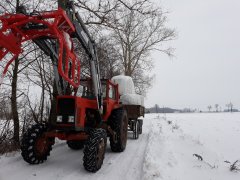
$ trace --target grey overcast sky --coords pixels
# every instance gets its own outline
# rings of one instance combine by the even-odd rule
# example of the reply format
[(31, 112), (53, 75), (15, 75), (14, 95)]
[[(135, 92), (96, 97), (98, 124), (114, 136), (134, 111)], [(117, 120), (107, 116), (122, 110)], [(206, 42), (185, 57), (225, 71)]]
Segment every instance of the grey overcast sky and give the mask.
[(188, 107), (206, 110), (208, 105), (212, 105), (219, 104), (224, 110), (227, 103), (232, 102), (235, 108), (240, 108), (240, 0), (154, 0), (160, 5), (162, 5), (163, 9), (170, 12), (168, 16), (168, 26), (176, 28), (179, 37), (171, 44), (176, 49), (175, 54), (176, 58), (170, 59), (165, 55), (158, 53), (152, 55), (154, 61), (155, 67), (153, 71), (156, 77), (152, 87), (149, 91), (145, 100), (146, 107), (150, 107), (156, 104), (162, 107), (183, 108)]

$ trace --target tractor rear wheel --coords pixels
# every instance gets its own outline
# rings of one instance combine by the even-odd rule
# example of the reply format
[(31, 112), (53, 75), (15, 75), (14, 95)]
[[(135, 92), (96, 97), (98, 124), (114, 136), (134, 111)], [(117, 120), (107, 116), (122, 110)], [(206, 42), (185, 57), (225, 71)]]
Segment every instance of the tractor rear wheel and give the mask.
[(116, 137), (110, 136), (110, 142), (111, 150), (114, 152), (122, 152), (125, 150), (127, 142), (128, 123), (128, 119), (126, 110), (122, 108), (118, 109), (117, 109), (112, 112), (109, 122), (112, 129), (112, 130), (116, 132)]
[(24, 160), (30, 164), (36, 164), (43, 163), (46, 159), (47, 161), (47, 156), (49, 156), (52, 149), (52, 145), (54, 144), (55, 140), (54, 138), (49, 138), (44, 136), (44, 134), (47, 130), (46, 126), (42, 124), (35, 124), (37, 125), (33, 125), (23, 136), (21, 147), (21, 154)]
[(89, 133), (89, 138), (84, 147), (84, 155), (83, 159), (84, 163), (83, 164), (85, 169), (90, 172), (94, 172), (98, 171), (101, 167), (103, 163), (107, 141), (107, 134), (105, 130), (103, 129), (91, 129)]
[(82, 149), (84, 146), (84, 142), (82, 141), (73, 140), (69, 140), (68, 142), (67, 140), (67, 144), (70, 149), (77, 150)]

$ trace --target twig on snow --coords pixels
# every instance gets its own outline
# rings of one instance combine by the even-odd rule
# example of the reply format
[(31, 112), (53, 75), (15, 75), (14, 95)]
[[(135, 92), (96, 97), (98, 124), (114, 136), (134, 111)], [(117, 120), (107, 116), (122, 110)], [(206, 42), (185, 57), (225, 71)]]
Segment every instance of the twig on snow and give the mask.
[(198, 158), (198, 160), (203, 161), (203, 160), (202, 156), (201, 156), (197, 154), (194, 154), (192, 155)]
[(217, 168), (217, 166), (213, 165), (212, 165), (209, 163), (205, 161), (204, 161), (202, 156), (197, 154), (193, 154), (193, 156), (197, 157), (197, 159), (201, 161), (207, 165), (212, 169)]
[(237, 160), (231, 165), (230, 166), (230, 171), (240, 171), (240, 164), (239, 160)]

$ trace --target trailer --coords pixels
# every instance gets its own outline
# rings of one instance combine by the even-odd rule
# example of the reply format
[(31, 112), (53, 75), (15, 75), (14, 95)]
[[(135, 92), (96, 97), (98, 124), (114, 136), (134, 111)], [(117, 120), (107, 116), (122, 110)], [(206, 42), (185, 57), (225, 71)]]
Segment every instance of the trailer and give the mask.
[(124, 105), (125, 110), (126, 108), (128, 119), (128, 131), (132, 131), (133, 133), (133, 137), (134, 139), (138, 139), (140, 134), (142, 134), (142, 132), (143, 120), (138, 118), (143, 117), (144, 117), (145, 108), (143, 106), (139, 105)]
[(144, 107), (144, 97), (141, 95), (137, 94), (135, 90), (135, 86), (133, 80), (130, 76), (118, 75), (119, 76), (114, 76), (111, 80), (113, 83), (118, 84), (119, 90), (119, 96), (120, 104), (122, 104), (127, 113), (128, 121), (128, 131), (132, 131), (133, 132), (133, 136), (134, 140), (139, 138), (139, 134), (142, 134), (142, 130), (143, 120), (139, 118), (144, 117), (145, 108)]

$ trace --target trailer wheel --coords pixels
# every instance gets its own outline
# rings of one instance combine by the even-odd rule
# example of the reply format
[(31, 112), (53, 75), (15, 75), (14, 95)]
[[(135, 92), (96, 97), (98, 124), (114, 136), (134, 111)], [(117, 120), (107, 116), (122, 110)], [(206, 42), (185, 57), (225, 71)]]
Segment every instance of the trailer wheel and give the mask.
[(84, 151), (83, 164), (85, 169), (90, 172), (94, 172), (98, 171), (101, 167), (102, 166), (105, 154), (106, 145), (107, 141), (107, 134), (105, 130), (103, 129), (92, 129), (89, 133), (89, 138), (84, 147)]
[(46, 159), (47, 161), (47, 156), (49, 156), (52, 149), (52, 145), (54, 144), (55, 140), (54, 138), (50, 138), (44, 137), (44, 134), (47, 130), (46, 126), (42, 124), (37, 124), (28, 129), (28, 130), (23, 136), (21, 147), (21, 154), (24, 160), (30, 164), (36, 164), (43, 163)]
[(142, 132), (143, 120), (141, 119), (137, 120), (139, 121), (139, 134), (142, 134)]
[(133, 131), (133, 137), (134, 139), (138, 139), (139, 137), (139, 124), (138, 120), (134, 120), (134, 124), (133, 122), (134, 126)]
[(77, 150), (82, 149), (84, 146), (84, 142), (82, 141), (73, 140), (69, 140), (68, 142), (67, 140), (67, 144), (70, 149)]
[(133, 120), (129, 120), (129, 124), (128, 122), (129, 126), (129, 130), (132, 131), (134, 130), (134, 121)]
[(122, 109), (117, 109), (112, 112), (110, 119), (110, 125), (112, 129), (112, 130), (116, 132), (116, 137), (114, 137), (110, 136), (110, 142), (111, 150), (114, 152), (122, 152), (125, 150), (127, 142), (128, 121), (127, 113), (125, 109), (121, 108)]

